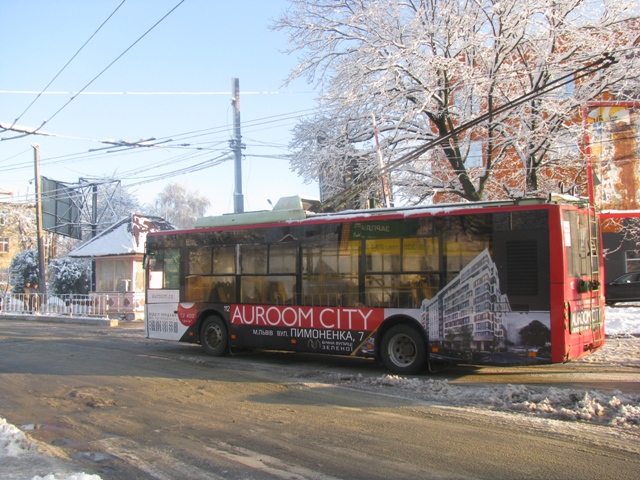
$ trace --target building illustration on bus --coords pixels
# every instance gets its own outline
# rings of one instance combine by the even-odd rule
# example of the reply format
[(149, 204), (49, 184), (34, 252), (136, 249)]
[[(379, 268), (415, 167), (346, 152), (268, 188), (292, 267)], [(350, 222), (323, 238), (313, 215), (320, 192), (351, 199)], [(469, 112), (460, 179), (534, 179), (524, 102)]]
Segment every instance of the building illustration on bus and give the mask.
[(217, 355), (248, 348), (376, 357), (392, 372), (410, 374), (425, 370), (429, 362), (530, 364), (568, 361), (586, 356), (604, 344), (604, 297), (600, 287), (601, 267), (598, 224), (593, 211), (583, 200), (565, 196), (556, 198), (352, 211), (318, 215), (306, 211), (299, 196), (283, 198), (272, 210), (202, 218), (192, 230), (153, 232), (147, 236), (145, 266), (147, 273), (145, 329), (147, 337), (201, 344), (209, 355)]

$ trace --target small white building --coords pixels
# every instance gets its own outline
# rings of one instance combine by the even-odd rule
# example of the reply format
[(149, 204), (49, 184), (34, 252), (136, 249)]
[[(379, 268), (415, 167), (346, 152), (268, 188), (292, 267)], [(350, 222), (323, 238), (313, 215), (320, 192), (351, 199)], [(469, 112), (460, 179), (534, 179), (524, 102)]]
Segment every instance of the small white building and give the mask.
[(132, 214), (116, 223), (68, 254), (69, 257), (94, 259), (95, 263), (95, 284), (91, 293), (103, 295), (108, 294), (108, 305), (109, 317), (130, 320), (142, 320), (144, 315), (144, 278), (143, 261), (146, 236), (149, 231), (171, 230), (175, 228), (162, 218)]

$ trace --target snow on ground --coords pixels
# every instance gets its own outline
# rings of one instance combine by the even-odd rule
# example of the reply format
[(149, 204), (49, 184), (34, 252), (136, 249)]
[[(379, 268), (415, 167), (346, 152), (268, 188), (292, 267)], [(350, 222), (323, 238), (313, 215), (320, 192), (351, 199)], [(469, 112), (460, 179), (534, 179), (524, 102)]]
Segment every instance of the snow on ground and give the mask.
[[(509, 414), (522, 414), (543, 419), (571, 422), (576, 425), (597, 425), (608, 426), (621, 432), (640, 433), (640, 395), (632, 395), (615, 392), (586, 391), (573, 388), (555, 388), (519, 385), (454, 385), (445, 380), (409, 378), (387, 374), (377, 378), (365, 378), (359, 375), (352, 378), (342, 378), (341, 384), (354, 388), (386, 392), (391, 395), (404, 396), (419, 399), (434, 405), (442, 405)], [(0, 418), (0, 465), (5, 480), (101, 480), (100, 476), (73, 472), (73, 464), (66, 459), (57, 458), (50, 450), (34, 442), (19, 429)], [(604, 349), (580, 361), (598, 364), (640, 368), (640, 305), (623, 305), (606, 308), (606, 325), (607, 341)]]
[[(640, 432), (640, 394), (630, 395), (617, 391), (610, 392), (587, 391), (576, 389), (503, 384), (485, 386), (454, 385), (445, 380), (407, 378), (394, 375), (386, 375), (376, 378), (368, 378), (358, 375), (342, 384), (359, 389), (385, 391), (393, 388), (393, 394), (421, 400), (436, 405), (483, 408), (494, 411), (522, 413), (532, 416), (559, 420), (585, 422), (593, 424), (629, 429)], [(628, 339), (635, 342), (634, 354), (640, 351), (640, 338)]]
[[(478, 407), (494, 411), (520, 413), (536, 417), (601, 425), (630, 430), (640, 434), (640, 394), (624, 394), (618, 391), (604, 392), (541, 386), (510, 385), (454, 385), (445, 380), (410, 378), (393, 375), (386, 375), (370, 379), (359, 375), (352, 378), (343, 379), (342, 385), (372, 391), (380, 391), (425, 401), (431, 404), (462, 407)], [(606, 308), (606, 326), (607, 340), (603, 349), (579, 361), (588, 363), (626, 367), (640, 367), (640, 305), (624, 305)]]
[(73, 463), (56, 455), (48, 446), (39, 444), (28, 437), (19, 429), (0, 418), (0, 469), (3, 480), (101, 480), (100, 476), (81, 473), (74, 473)]

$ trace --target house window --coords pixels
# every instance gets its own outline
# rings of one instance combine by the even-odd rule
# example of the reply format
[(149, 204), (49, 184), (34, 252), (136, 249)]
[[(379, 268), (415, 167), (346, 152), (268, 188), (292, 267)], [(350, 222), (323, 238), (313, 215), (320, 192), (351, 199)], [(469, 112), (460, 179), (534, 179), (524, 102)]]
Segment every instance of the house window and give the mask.
[(0, 237), (0, 253), (8, 253), (9, 251), (9, 238), (7, 237)]
[(640, 253), (634, 250), (630, 250), (625, 252), (626, 267), (626, 272), (640, 272)]
[(468, 167), (483, 167), (483, 146), (482, 141), (475, 141), (471, 141), (469, 146), (469, 150), (465, 164)]
[(97, 291), (102, 292), (108, 292), (125, 291), (125, 283), (131, 281), (132, 263), (131, 259), (100, 259), (97, 271)]

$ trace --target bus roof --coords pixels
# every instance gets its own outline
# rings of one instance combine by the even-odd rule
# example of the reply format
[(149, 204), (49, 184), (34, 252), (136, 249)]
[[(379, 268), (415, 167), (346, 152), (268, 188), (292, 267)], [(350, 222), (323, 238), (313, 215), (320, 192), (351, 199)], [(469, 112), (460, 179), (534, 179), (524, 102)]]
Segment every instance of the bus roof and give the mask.
[(257, 211), (242, 213), (225, 214), (217, 216), (202, 217), (196, 221), (195, 228), (197, 229), (270, 224), (286, 222), (295, 222), (308, 219), (323, 220), (339, 218), (343, 219), (359, 217), (358, 218), (397, 214), (413, 215), (421, 213), (436, 214), (469, 209), (550, 204), (585, 204), (586, 200), (566, 195), (557, 195), (553, 194), (546, 198), (527, 198), (515, 200), (488, 201), (482, 202), (444, 204), (407, 207), (398, 207), (341, 211), (328, 213), (315, 213), (308, 210), (319, 203), (309, 200), (305, 200), (298, 196), (284, 197), (279, 200), (271, 211)]

